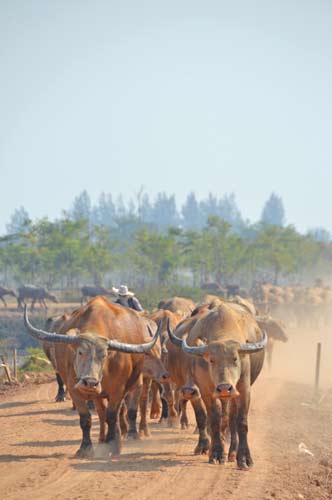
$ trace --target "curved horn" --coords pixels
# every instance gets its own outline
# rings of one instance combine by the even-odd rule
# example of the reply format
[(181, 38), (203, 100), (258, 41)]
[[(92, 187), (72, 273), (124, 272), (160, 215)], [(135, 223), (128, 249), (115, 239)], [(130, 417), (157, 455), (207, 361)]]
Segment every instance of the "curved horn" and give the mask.
[(187, 343), (185, 338), (184, 337), (182, 344), (182, 351), (187, 353), (199, 356), (201, 356), (207, 351), (208, 347), (208, 345), (194, 346), (189, 346)]
[(150, 342), (142, 344), (133, 344), (123, 343), (116, 340), (109, 340), (107, 344), (108, 345), (108, 349), (121, 352), (132, 354), (143, 354), (149, 352), (154, 346), (160, 334), (161, 329), (160, 329), (159, 325), (156, 332), (154, 336), (148, 324), (147, 326), (150, 336), (152, 336), (152, 340)]
[(264, 349), (265, 349), (266, 345), (267, 345), (268, 337), (265, 330), (263, 330), (263, 339), (257, 342), (251, 342), (243, 344), (240, 345), (239, 353), (243, 353), (250, 353), (249, 354), (258, 352)]
[(76, 344), (80, 342), (80, 338), (78, 337), (68, 335), (52, 333), (42, 330), (36, 328), (32, 326), (28, 318), (27, 307), (25, 304), (24, 309), (24, 323), (25, 327), (30, 335), (35, 338), (41, 341), (45, 341), (49, 342), (60, 343)]
[(167, 323), (167, 330), (170, 340), (172, 343), (172, 344), (176, 345), (176, 346), (181, 348), (182, 346), (183, 341), (174, 335), (170, 328), (170, 321), (168, 318)]

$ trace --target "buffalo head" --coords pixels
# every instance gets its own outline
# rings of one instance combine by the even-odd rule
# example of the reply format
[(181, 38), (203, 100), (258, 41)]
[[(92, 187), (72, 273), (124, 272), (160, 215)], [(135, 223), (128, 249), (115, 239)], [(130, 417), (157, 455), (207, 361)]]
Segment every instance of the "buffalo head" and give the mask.
[(229, 399), (239, 395), (236, 387), (241, 377), (243, 358), (246, 354), (252, 354), (264, 350), (267, 344), (267, 336), (265, 331), (263, 331), (263, 337), (261, 341), (243, 343), (233, 340), (216, 340), (209, 343), (196, 346), (187, 345), (186, 338), (179, 339), (168, 329), (171, 342), (181, 348), (183, 352), (204, 358), (208, 364), (208, 370), (214, 386), (213, 397), (217, 399)]
[(101, 393), (101, 382), (104, 366), (107, 356), (109, 350), (132, 354), (144, 354), (149, 352), (154, 346), (160, 334), (159, 328), (153, 336), (148, 326), (148, 329), (152, 338), (150, 342), (139, 344), (129, 344), (110, 339), (91, 333), (81, 333), (77, 330), (70, 330), (65, 334), (58, 334), (38, 329), (32, 326), (28, 318), (27, 308), (25, 305), (24, 312), (24, 323), (27, 330), (30, 335), (39, 340), (54, 343), (69, 344), (74, 351), (74, 363), (73, 365), (77, 380), (76, 389), (83, 393), (88, 397)]

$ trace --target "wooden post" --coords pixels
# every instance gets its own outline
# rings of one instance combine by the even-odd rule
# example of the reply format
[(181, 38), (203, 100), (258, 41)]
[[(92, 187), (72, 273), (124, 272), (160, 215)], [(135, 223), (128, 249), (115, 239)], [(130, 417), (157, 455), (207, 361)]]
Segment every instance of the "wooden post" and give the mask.
[(320, 374), (321, 354), (321, 342), (320, 342), (318, 343), (317, 344), (316, 360), (315, 379), (315, 393), (316, 397), (318, 396), (319, 384)]
[(13, 367), (14, 377), (16, 381), (17, 379), (17, 350), (18, 349), (14, 348), (13, 353)]

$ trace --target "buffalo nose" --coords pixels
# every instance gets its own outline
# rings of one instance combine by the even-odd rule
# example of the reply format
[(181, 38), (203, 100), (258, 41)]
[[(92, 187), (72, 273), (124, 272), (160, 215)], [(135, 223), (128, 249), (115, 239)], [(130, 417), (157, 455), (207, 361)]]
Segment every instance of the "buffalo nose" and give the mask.
[(85, 377), (82, 381), (84, 385), (85, 386), (91, 388), (95, 388), (99, 383), (99, 381), (97, 379), (89, 377)]
[(198, 395), (198, 390), (196, 387), (190, 386), (184, 386), (182, 389), (182, 393), (183, 397), (190, 398), (188, 397), (193, 397)]
[(162, 377), (163, 380), (168, 380), (170, 377), (169, 372), (168, 374), (167, 372), (163, 374)]
[(230, 384), (219, 384), (216, 389), (218, 393), (229, 393), (229, 394), (233, 392), (234, 390), (233, 386)]

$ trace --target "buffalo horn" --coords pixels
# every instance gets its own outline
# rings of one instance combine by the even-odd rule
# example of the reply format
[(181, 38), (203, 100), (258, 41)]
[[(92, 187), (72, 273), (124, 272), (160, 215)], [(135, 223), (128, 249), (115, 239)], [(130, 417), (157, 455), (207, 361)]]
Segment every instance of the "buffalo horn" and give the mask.
[(56, 343), (61, 343), (76, 344), (80, 342), (80, 338), (75, 336), (52, 333), (33, 327), (30, 322), (28, 318), (27, 306), (25, 304), (24, 309), (24, 323), (25, 327), (30, 335), (35, 338), (41, 341), (44, 341)]
[(201, 356), (205, 353), (208, 348), (208, 346), (207, 345), (193, 346), (189, 346), (187, 343), (185, 338), (183, 338), (182, 347), (182, 351), (188, 353), (188, 354), (192, 354), (197, 356)]
[(265, 331), (263, 330), (263, 339), (257, 342), (250, 342), (243, 344), (240, 345), (240, 347), (239, 352), (243, 353), (247, 353), (249, 354), (258, 352), (262, 350), (266, 347), (268, 339), (268, 337)]
[(178, 347), (182, 348), (182, 343), (183, 341), (173, 334), (173, 333), (170, 328), (170, 322), (168, 318), (167, 323), (167, 331), (170, 339), (172, 343)]
[(158, 326), (157, 330), (154, 336), (149, 326), (147, 326), (150, 336), (152, 336), (152, 341), (142, 344), (132, 344), (120, 342), (116, 340), (108, 340), (108, 349), (112, 350), (132, 354), (143, 354), (149, 352), (154, 346), (160, 334), (161, 330), (160, 326)]

